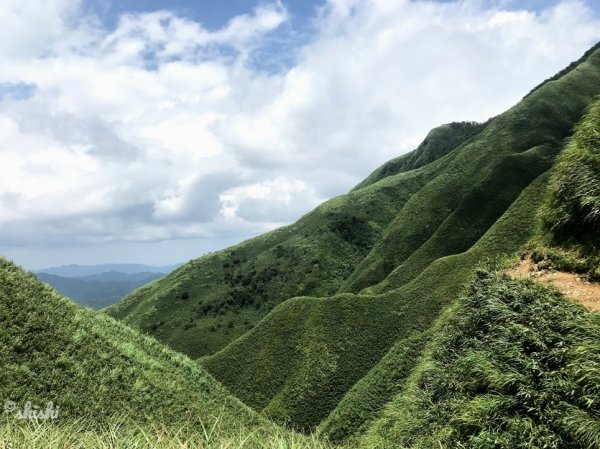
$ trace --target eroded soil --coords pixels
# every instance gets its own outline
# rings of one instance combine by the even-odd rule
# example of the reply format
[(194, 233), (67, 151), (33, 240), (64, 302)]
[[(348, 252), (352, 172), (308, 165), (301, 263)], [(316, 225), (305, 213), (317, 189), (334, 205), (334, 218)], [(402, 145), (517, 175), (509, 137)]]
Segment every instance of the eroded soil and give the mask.
[(513, 277), (534, 279), (539, 282), (553, 285), (570, 300), (581, 304), (592, 311), (600, 312), (600, 283), (588, 281), (585, 277), (577, 274), (550, 270), (542, 269), (530, 258), (526, 258), (508, 270), (508, 274)]

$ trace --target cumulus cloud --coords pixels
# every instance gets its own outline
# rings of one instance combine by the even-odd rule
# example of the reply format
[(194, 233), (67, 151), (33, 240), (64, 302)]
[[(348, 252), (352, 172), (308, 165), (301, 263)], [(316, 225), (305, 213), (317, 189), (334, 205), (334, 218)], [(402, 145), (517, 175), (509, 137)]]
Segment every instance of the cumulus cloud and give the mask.
[[(600, 21), (585, 1), (565, 0), (538, 13), (507, 6), (507, 2), (458, 1), (447, 2), (396, 0), (329, 0), (314, 15), (314, 34), (308, 43), (288, 50), (296, 55), (291, 65), (274, 73), (255, 56), (269, 54), (270, 36), (288, 26), (290, 18), (282, 2), (262, 3), (248, 14), (232, 18), (223, 28), (211, 31), (170, 11), (122, 15), (115, 29), (106, 29), (96, 17), (84, 12), (79, 0), (50, 0), (40, 3), (5, 0), (0, 6), (0, 241), (5, 253), (18, 254), (19, 247), (30, 261), (33, 247), (170, 241), (201, 238), (222, 242), (227, 235), (242, 238), (291, 221), (323, 200), (349, 189), (379, 164), (416, 146), (431, 127), (454, 120), (484, 120), (511, 106), (539, 82), (561, 69), (600, 39)], [(201, 244), (185, 257), (203, 252)], [(156, 247), (146, 243), (149, 254)]]

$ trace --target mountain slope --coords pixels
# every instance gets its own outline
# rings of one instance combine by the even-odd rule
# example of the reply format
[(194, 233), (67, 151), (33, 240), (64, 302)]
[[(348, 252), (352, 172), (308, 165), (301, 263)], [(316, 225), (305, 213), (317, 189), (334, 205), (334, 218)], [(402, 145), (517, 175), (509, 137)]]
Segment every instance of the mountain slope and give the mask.
[[(302, 429), (317, 425), (330, 414), (355, 382), (368, 373), (396, 341), (413, 337), (429, 328), (443, 308), (457, 298), (471, 272), (482, 257), (493, 257), (517, 250), (531, 235), (535, 211), (542, 198), (524, 206), (530, 214), (526, 220), (514, 222), (510, 227), (514, 230), (498, 237), (490, 236), (486, 250), (472, 258), (457, 255), (468, 252), (505, 213), (526, 186), (551, 167), (554, 158), (594, 97), (600, 93), (600, 51), (596, 51), (584, 62), (558, 80), (547, 83), (516, 106), (490, 122), (482, 132), (443, 159), (444, 170), (409, 198), (383, 233), (381, 238), (342, 287), (340, 291), (361, 292), (358, 296), (343, 294), (325, 299), (295, 299), (284, 303), (259, 324), (256, 330), (203, 361), (204, 366), (247, 403), (281, 420), (289, 420)], [(272, 369), (267, 379), (262, 373), (266, 366)], [(393, 176), (379, 182), (392, 182)], [(250, 361), (245, 354), (255, 355)]]
[(191, 411), (209, 417), (211, 407), (224, 407), (225, 412), (242, 420), (252, 418), (252, 414), (211, 377), (186, 358), (166, 349), (159, 343), (138, 333), (106, 316), (91, 312), (62, 297), (48, 286), (39, 282), (34, 275), (26, 273), (10, 262), (0, 258), (0, 396), (21, 404), (28, 400), (38, 404), (53, 401), (61, 407), (61, 417), (76, 418), (91, 414), (99, 420), (116, 412), (126, 410), (134, 416), (156, 419), (175, 420)]
[(80, 307), (7, 260), (0, 258), (0, 398), (14, 402), (14, 410), (23, 410), (27, 402), (43, 410), (51, 400), (58, 409), (58, 421), (33, 423), (16, 418), (7, 410), (0, 424), (0, 447), (52, 448), (77, 447), (184, 447), (181, 438), (190, 437), (198, 447), (232, 447), (261, 448), (279, 444), (291, 448), (325, 447), (315, 439), (306, 439), (276, 426), (256, 414), (232, 396), (216, 381), (194, 362), (109, 317)]
[(456, 122), (440, 126), (430, 131), (422, 143), (414, 150), (404, 155), (398, 157), (387, 162), (373, 172), (363, 181), (356, 186), (353, 190), (361, 189), (387, 177), (400, 173), (416, 169), (426, 165), (440, 158), (453, 151), (478, 134), (485, 128), (486, 124), (482, 124), (473, 122)]
[(557, 292), (530, 281), (508, 279), (503, 273), (480, 270), (470, 286), (469, 293), (455, 308), (444, 326), (440, 326), (431, 353), (419, 367), (413, 377), (385, 408), (368, 430), (353, 442), (352, 446), (384, 449), (414, 447), (457, 447), (472, 448), (491, 447), (514, 448), (594, 448), (600, 446), (600, 347), (597, 340), (600, 330), (600, 315), (587, 312), (581, 307), (569, 303)]
[[(200, 362), (243, 401), (281, 421), (306, 430), (319, 425), (336, 439), (345, 439), (356, 426), (366, 426), (403, 385), (407, 374), (398, 373), (393, 385), (381, 374), (394, 365), (409, 373), (416, 367), (439, 315), (457, 299), (480, 260), (514, 253), (532, 236), (537, 208), (542, 202), (549, 169), (593, 98), (600, 93), (600, 50), (596, 49), (559, 77), (543, 84), (510, 110), (487, 123), (485, 127), (436, 160), (417, 169), (375, 175), (365, 186), (322, 205), (293, 225), (185, 265), (171, 275), (128, 296), (108, 313), (155, 335), (169, 345), (194, 357), (206, 355)], [(365, 406), (353, 412), (352, 407), (364, 400)]]
[(135, 327), (151, 333), (177, 350), (194, 357), (212, 354), (249, 330), (279, 303), (292, 297), (302, 295), (325, 296), (334, 294), (374, 244), (397, 211), (413, 194), (438, 175), (444, 166), (441, 160), (420, 169), (390, 177), (373, 185), (326, 202), (291, 226), (287, 226), (222, 251), (205, 256), (188, 263), (159, 281), (135, 291), (107, 311), (112, 316), (118, 318)]

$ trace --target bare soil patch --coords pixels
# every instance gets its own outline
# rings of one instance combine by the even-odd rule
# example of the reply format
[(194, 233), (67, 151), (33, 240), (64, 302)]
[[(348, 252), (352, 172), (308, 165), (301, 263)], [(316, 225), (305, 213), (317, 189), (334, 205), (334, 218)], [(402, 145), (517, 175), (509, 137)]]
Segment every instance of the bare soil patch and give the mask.
[(584, 276), (572, 273), (543, 269), (538, 266), (529, 256), (508, 270), (507, 274), (512, 277), (517, 278), (530, 278), (542, 283), (553, 285), (570, 300), (581, 304), (592, 311), (600, 312), (600, 283), (595, 282), (591, 282)]

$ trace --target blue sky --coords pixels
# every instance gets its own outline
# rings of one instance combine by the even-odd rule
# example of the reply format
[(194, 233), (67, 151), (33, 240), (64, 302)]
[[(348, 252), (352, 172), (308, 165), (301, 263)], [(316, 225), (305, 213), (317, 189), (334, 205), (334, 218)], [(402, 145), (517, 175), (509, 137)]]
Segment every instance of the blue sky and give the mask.
[[(213, 30), (222, 27), (233, 17), (250, 12), (259, 2), (252, 0), (123, 0), (117, 1), (95, 0), (85, 0), (85, 7), (98, 14), (107, 26), (114, 27), (121, 14), (132, 12), (144, 12), (165, 9), (176, 11), (181, 15), (201, 23), (206, 27)], [(290, 0), (282, 2), (291, 15), (291, 25), (295, 28), (304, 29), (310, 26), (310, 22), (317, 8), (324, 5), (324, 0)], [(500, 2), (492, 0), (483, 0), (490, 4), (502, 5), (508, 9), (526, 9), (536, 11), (541, 11), (559, 2), (561, 0), (507, 0)], [(600, 13), (600, 2), (595, 0), (589, 0), (588, 5)], [(450, 3), (456, 0), (436, 0), (442, 3)]]
[[(145, 12), (166, 9), (172, 10), (183, 16), (202, 23), (206, 28), (213, 30), (223, 27), (231, 18), (240, 15), (250, 13), (259, 2), (251, 0), (127, 0), (116, 1), (95, 0), (85, 0), (86, 7), (96, 12), (109, 27), (114, 27), (122, 13), (131, 12)], [(283, 2), (291, 17), (293, 27), (304, 28), (309, 24), (311, 18), (314, 14), (315, 9), (324, 3), (320, 0), (297, 0)]]
[[(63, 264), (140, 263), (163, 266), (187, 260), (292, 222), (325, 200), (348, 191), (380, 164), (416, 147), (432, 127), (453, 121), (483, 121), (511, 107), (537, 84), (558, 72), (600, 40), (599, 1), (583, 0), (544, 1), (468, 0), (461, 2), (411, 2), (404, 0), (241, 1), (127, 0), (47, 0), (40, 2), (1, 0), (0, 15), (0, 253), (31, 269)], [(327, 2), (317, 21), (314, 10)]]

